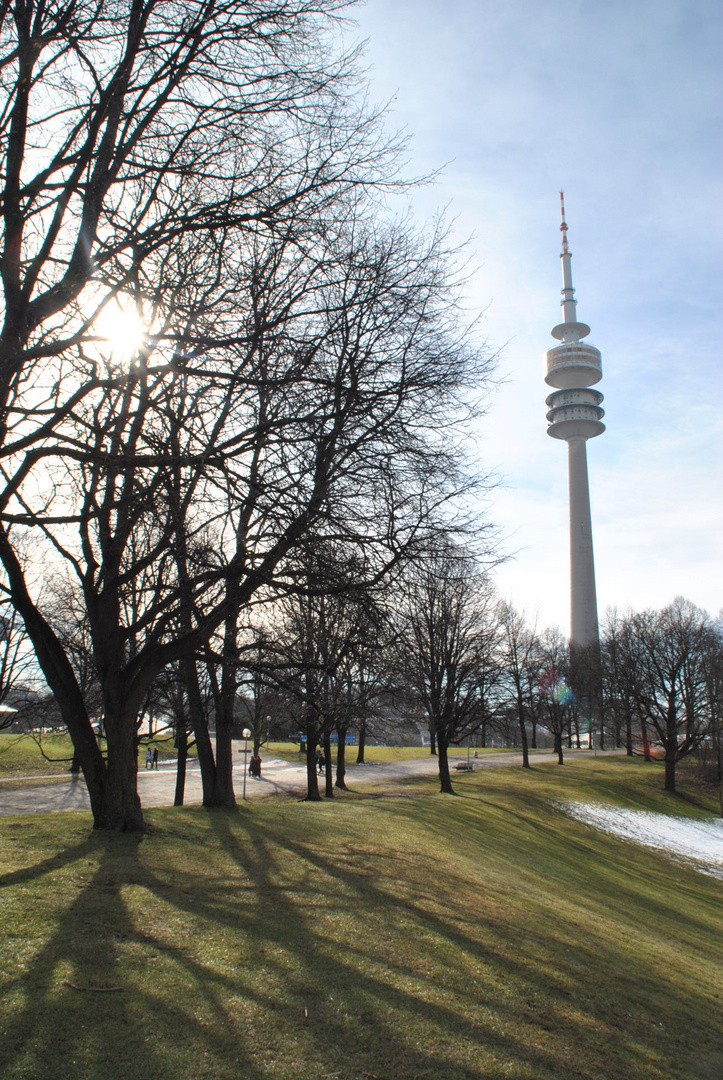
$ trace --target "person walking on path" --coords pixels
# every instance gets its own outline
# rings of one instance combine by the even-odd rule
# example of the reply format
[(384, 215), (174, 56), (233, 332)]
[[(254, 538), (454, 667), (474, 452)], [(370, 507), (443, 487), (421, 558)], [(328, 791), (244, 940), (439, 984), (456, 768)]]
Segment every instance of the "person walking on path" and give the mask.
[(146, 752), (145, 762), (145, 766), (146, 770), (153, 767), (153, 754), (152, 750), (150, 746), (148, 746)]
[(152, 765), (153, 769), (158, 769), (158, 760), (159, 756), (158, 747), (153, 747)]

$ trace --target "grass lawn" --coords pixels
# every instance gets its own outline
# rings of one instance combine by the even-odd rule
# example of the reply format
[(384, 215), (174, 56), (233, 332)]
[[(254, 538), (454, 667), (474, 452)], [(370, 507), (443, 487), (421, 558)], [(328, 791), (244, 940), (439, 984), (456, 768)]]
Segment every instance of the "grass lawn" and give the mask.
[[(425, 758), (431, 757), (429, 747), (367, 746), (365, 748), (365, 762), (370, 763), (383, 763)], [(305, 761), (305, 754), (299, 753), (299, 742), (271, 742), (261, 749), (270, 756), (277, 757), (295, 763)], [(347, 745), (346, 756), (347, 765), (355, 764), (358, 747), (354, 745)], [(467, 757), (467, 747), (451, 747), (448, 753), (450, 757)], [(476, 750), (480, 756), (491, 754), (509, 752), (503, 749), (488, 748)], [(336, 747), (332, 745), (332, 762), (336, 762)], [(474, 748), (470, 755), (474, 756)]]
[(686, 798), (664, 796), (660, 766), (615, 758), (532, 769), (497, 769), (456, 777), (457, 798), (437, 795), (435, 780), (394, 785), (394, 795), (372, 788), (316, 805), (276, 798), (249, 803), (235, 814), (194, 809), (147, 811), (151, 832), (142, 838), (93, 834), (86, 814), (53, 814), (0, 820), (0, 915), (0, 1074), (4, 1078), (115, 1080), (422, 1080), (720, 1080), (723, 1051), (723, 882), (579, 824), (554, 808), (555, 799), (589, 799), (701, 817), (715, 807), (692, 789)]
[[(73, 754), (70, 735), (50, 733), (32, 735), (0, 732), (0, 780), (23, 777), (65, 775), (69, 772)], [(151, 746), (158, 746), (160, 760), (175, 758), (177, 754), (170, 736), (152, 740)], [(143, 769), (147, 740), (139, 748), (139, 766)], [(100, 739), (101, 748), (105, 753), (105, 739)], [(191, 752), (195, 753), (195, 746)]]
[(4, 779), (19, 776), (68, 774), (73, 755), (72, 743), (68, 734), (39, 734), (35, 735), (0, 732), (0, 778)]
[[(0, 780), (34, 776), (64, 775), (68, 773), (72, 757), (72, 744), (69, 735), (48, 733), (41, 735), (19, 734), (0, 732)], [(366, 760), (371, 763), (379, 763), (430, 757), (429, 748), (415, 747), (368, 747), (365, 753)], [(277, 757), (295, 763), (303, 761), (305, 757), (298, 752), (298, 742), (273, 742), (262, 747), (262, 755)], [(167, 735), (153, 740), (150, 746), (158, 746), (160, 760), (176, 759), (177, 755), (172, 736)], [(147, 738), (139, 748), (139, 767), (143, 769), (147, 744)], [(347, 748), (347, 763), (355, 763), (357, 750), (356, 746)], [(450, 748), (450, 756), (467, 756), (466, 747)], [(478, 750), (479, 755), (502, 752), (494, 749)], [(189, 756), (196, 757), (196, 748), (194, 744), (189, 751)], [(332, 748), (332, 759), (336, 762), (336, 748)], [(101, 739), (101, 749), (105, 749), (105, 742)]]

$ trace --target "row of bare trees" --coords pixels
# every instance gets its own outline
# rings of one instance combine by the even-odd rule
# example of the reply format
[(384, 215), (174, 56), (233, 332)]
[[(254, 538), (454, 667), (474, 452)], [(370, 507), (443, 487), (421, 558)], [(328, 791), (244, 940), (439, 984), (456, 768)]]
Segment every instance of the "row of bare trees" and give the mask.
[[(121, 830), (144, 827), (136, 782), (138, 717), (160, 681), (186, 710), (202, 767), (205, 805), (234, 806), (231, 735), (239, 676), (239, 642), (257, 606), (317, 594), (301, 553), (330, 544), (342, 548), (359, 585), (380, 583), (426, 541), (467, 481), (460, 466), (460, 430), (489, 374), (489, 361), (473, 347), (459, 311), (456, 260), (438, 227), (419, 233), (405, 216), (392, 217), (386, 198), (402, 188), (399, 146), (366, 103), (355, 54), (340, 49), (341, 0), (73, 0), (67, 3), (15, 0), (0, 6), (0, 471), (0, 551), (4, 594), (22, 625), (74, 745), (98, 827)], [(213, 702), (215, 743), (208, 730), (208, 700)]]
[(649, 758), (653, 742), (661, 747), (665, 762), (665, 789), (675, 792), (677, 763), (706, 742), (714, 751), (719, 784), (721, 780), (721, 732), (723, 695), (723, 624), (710, 618), (707, 613), (681, 597), (662, 609), (626, 614), (610, 613), (605, 623), (602, 646), (603, 684), (605, 688), (604, 719), (617, 744), (624, 742), (629, 754), (633, 752), (636, 738), (645, 756)]
[[(158, 693), (178, 718), (179, 761), (195, 739), (206, 806), (234, 806), (232, 731), (243, 682), (274, 678), (310, 734), (309, 784), (316, 791), (311, 752), (337, 726), (365, 724), (383, 693), (423, 710), (439, 754), (442, 787), (450, 790), (447, 747), (470, 733), (513, 721), (526, 755), (543, 723), (563, 738), (577, 723), (575, 706), (558, 699), (566, 662), (559, 634), (539, 639), (514, 610), (498, 606), (473, 557), (460, 548), (460, 499), (474, 481), (464, 463), (463, 432), (489, 382), (490, 360), (474, 344), (461, 310), (456, 258), (439, 226), (422, 231), (388, 208), (400, 182), (400, 146), (366, 102), (356, 53), (341, 49), (342, 0), (67, 0), (11, 0), (0, 7), (0, 549), (6, 669), (11, 675), (31, 652), (71, 736), (98, 828), (142, 829), (136, 774), (139, 717)], [(689, 665), (668, 665), (663, 690), (640, 678), (660, 674), (642, 644), (658, 633), (636, 622), (635, 683), (607, 693), (602, 725), (652, 724), (671, 765), (700, 740), (711, 697)], [(627, 671), (623, 630), (615, 671)]]
[[(247, 699), (260, 702), (254, 732), (258, 744), (269, 708), (285, 717), (287, 728), (305, 733), (309, 798), (319, 798), (313, 752), (322, 744), (328, 761), (332, 734), (339, 745), (336, 785), (344, 788), (346, 732), (358, 733), (361, 759), (367, 729), (382, 737), (394, 733), (394, 717), (417, 717), (429, 732), (432, 751), (438, 754), (441, 791), (452, 792), (447, 749), (472, 739), (480, 747), (494, 741), (521, 746), (524, 767), (529, 767), (529, 750), (550, 736), (561, 765), (565, 746), (617, 747), (650, 758), (653, 752), (665, 758), (665, 789), (675, 791), (675, 764), (703, 744), (712, 748), (720, 771), (721, 675), (723, 660), (723, 627), (689, 602), (679, 598), (660, 611), (607, 615), (599, 652), (570, 654), (569, 645), (556, 627), (538, 633), (522, 614), (497, 597), (490, 580), (472, 554), (441, 535), (434, 546), (423, 547), (382, 581), (369, 585), (352, 561), (342, 559), (338, 548), (316, 548), (297, 565), (304, 587), (257, 612), (256, 623), (245, 627), (240, 641), (253, 641), (253, 658), (237, 656), (255, 683)], [(602, 694), (594, 702), (585, 688), (591, 681), (602, 685)], [(332, 781), (327, 772), (326, 792), (332, 795)]]
[[(319, 746), (330, 763), (332, 738), (337, 746), (336, 771), (326, 770), (325, 795), (345, 786), (347, 734), (355, 735), (357, 762), (363, 762), (366, 734), (385, 739), (409, 733), (411, 720), (428, 730), (432, 752), (438, 754), (441, 791), (453, 792), (447, 751), (454, 744), (521, 746), (524, 766), (529, 766), (529, 749), (552, 740), (560, 765), (566, 746), (625, 747), (629, 755), (664, 756), (666, 789), (675, 790), (675, 767), (680, 759), (703, 746), (721, 774), (721, 681), (723, 673), (723, 627), (682, 598), (659, 611), (607, 615), (599, 653), (571, 658), (567, 642), (556, 628), (539, 633), (509, 604), (501, 601), (473, 555), (441, 534), (374, 581), (369, 579), (353, 548), (317, 536), (297, 549), (284, 566), (288, 579), (285, 590), (261, 590), (236, 624), (232, 641), (217, 629), (201, 654), (167, 666), (154, 682), (142, 709), (147, 717), (157, 711), (173, 718), (178, 757), (177, 804), (182, 804), (188, 741), (196, 741), (205, 791), (212, 792), (216, 767), (211, 739), (224, 708), (222, 686), (231, 665), (235, 696), (228, 725), (251, 727), (256, 754), (272, 728), (278, 738), (302, 733), (306, 748), (308, 798), (320, 798), (315, 752)], [(81, 619), (62, 628), (64, 642), (89, 699), (100, 700), (91, 646)], [(575, 683), (590, 678), (589, 666), (603, 691), (595, 711)], [(59, 599), (58, 612), (75, 609), (67, 590)]]

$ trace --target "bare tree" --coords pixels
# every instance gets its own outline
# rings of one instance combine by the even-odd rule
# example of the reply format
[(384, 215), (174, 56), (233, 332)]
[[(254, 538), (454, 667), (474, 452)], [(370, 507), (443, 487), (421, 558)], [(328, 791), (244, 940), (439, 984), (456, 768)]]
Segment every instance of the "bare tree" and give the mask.
[(619, 745), (619, 732), (624, 728), (624, 743), (627, 755), (632, 756), (634, 752), (637, 729), (641, 728), (644, 757), (650, 760), (650, 745), (645, 717), (641, 717), (637, 708), (635, 691), (640, 663), (634, 618), (631, 613), (622, 617), (615, 609), (607, 613), (602, 627), (601, 642), (604, 700), (606, 711), (611, 717), (615, 735)]
[(478, 729), (482, 721), (483, 673), (486, 667), (485, 655), (491, 646), (490, 626), (493, 621), (493, 595), (490, 585), (469, 554), (446, 541), (420, 558), (405, 574), (400, 640), (402, 667), (409, 684), (423, 706), (436, 737), (439, 761), (440, 791), (454, 795), (449, 769), (448, 748)]
[(566, 641), (558, 628), (549, 628), (542, 634), (539, 647), (541, 666), (539, 688), (544, 724), (553, 735), (554, 747), (560, 765), (564, 763), (563, 748), (564, 735), (570, 724), (570, 714), (574, 699), (574, 695), (569, 683), (569, 649)]
[[(442, 232), (421, 238), (405, 223), (379, 223), (354, 217), (356, 209), (335, 235), (324, 237), (308, 253), (298, 244), (274, 243), (256, 251), (249, 269), (247, 346), (235, 355), (234, 378), (224, 380), (227, 395), (212, 414), (231, 417), (217, 446), (219, 459), (204, 460), (199, 482), (188, 483), (187, 470), (174, 469), (167, 500), (178, 516), (174, 536), (182, 620), (188, 637), (218, 630), (211, 649), (216, 681), (216, 758), (202, 750), (202, 734), (197, 734), (207, 804), (232, 805), (231, 740), (239, 670), (239, 633), (254, 597), (298, 592), (293, 550), (310, 542), (339, 547), (348, 566), (353, 564), (357, 589), (376, 586), (420, 545), (464, 483), (457, 435), (461, 426), (461, 398), (470, 382), (484, 380), (489, 364), (472, 350), (454, 312), (454, 288)], [(203, 562), (188, 546), (196, 526), (199, 495), (218, 532)], [(199, 604), (199, 590), (217, 585), (212, 604)], [(186, 438), (188, 424), (176, 425)], [(342, 573), (340, 591), (348, 589)]]
[(723, 818), (723, 616), (719, 615), (718, 619), (711, 623), (705, 650), (703, 675), (704, 683), (705, 704), (708, 713), (710, 734), (719, 793), (720, 813)]
[(707, 614), (685, 599), (678, 598), (660, 611), (648, 611), (632, 616), (632, 622), (638, 666), (634, 694), (640, 712), (655, 729), (665, 754), (665, 790), (672, 792), (676, 791), (676, 764), (698, 746), (708, 732), (708, 718), (705, 694), (705, 652), (710, 626)]
[(307, 798), (313, 802), (319, 798), (316, 752), (321, 745), (326, 760), (325, 777), (326, 797), (332, 797), (334, 786), (330, 757), (331, 735), (336, 733), (338, 750), (336, 787), (345, 788), (344, 750), (346, 734), (370, 691), (368, 683), (369, 654), (381, 644), (371, 636), (383, 619), (374, 589), (364, 579), (363, 568), (353, 554), (316, 537), (297, 553), (289, 570), (295, 581), (294, 587), (267, 612), (261, 611), (260, 617), (266, 620), (274, 644), (266, 654), (266, 676), (296, 705), (295, 714), (306, 739)]
[[(169, 549), (166, 515), (156, 524), (158, 484), (151, 477), (168, 459), (156, 437), (167, 429), (168, 398), (190, 371), (200, 378), (202, 357), (236, 339), (227, 319), (236, 282), (234, 255), (250, 225), (280, 232), (303, 219), (316, 223), (334, 198), (386, 178), (390, 156), (375, 119), (360, 110), (354, 92), (354, 58), (336, 55), (327, 33), (340, 6), (336, 0), (162, 4), (132, 0), (126, 5), (80, 2), (67, 6), (14, 2), (0, 9), (0, 60), (4, 74), (0, 143), (3, 166), (0, 273), (3, 288), (0, 339), (0, 442), (4, 487), (0, 495), (0, 550), (14, 607), (19, 611), (80, 756), (97, 825), (121, 829), (143, 826), (135, 785), (135, 714), (158, 671), (177, 654), (167, 640), (172, 619), (153, 595), (150, 578)], [(31, 526), (45, 538), (46, 549), (70, 561), (84, 589), (109, 740), (104, 762), (72, 664), (24, 573), (13, 542), (14, 523)], [(143, 607), (131, 629), (123, 620), (130, 547), (135, 544), (133, 576), (149, 573)], [(134, 338), (134, 348), (121, 364), (113, 354), (119, 333)], [(69, 544), (68, 527), (80, 524), (79, 545)], [(109, 329), (108, 317), (126, 319), (121, 332)], [(170, 582), (166, 566), (155, 580)], [(200, 452), (191, 439), (184, 452)]]
[(501, 661), (508, 693), (508, 698), (516, 713), (520, 732), (524, 768), (529, 768), (529, 750), (527, 730), (528, 712), (528, 689), (539, 679), (539, 644), (535, 630), (529, 627), (524, 614), (518, 612), (506, 601), (498, 606), (498, 616), (501, 628)]

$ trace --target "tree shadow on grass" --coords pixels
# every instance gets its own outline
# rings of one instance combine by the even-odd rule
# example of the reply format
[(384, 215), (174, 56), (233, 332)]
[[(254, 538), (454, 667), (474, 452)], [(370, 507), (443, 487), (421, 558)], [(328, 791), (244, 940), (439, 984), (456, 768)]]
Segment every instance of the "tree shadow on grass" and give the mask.
[[(329, 986), (347, 995), (346, 1014), (371, 1017), (375, 1036), (384, 1048), (390, 1076), (478, 1076), (478, 1068), (445, 1061), (404, 1041), (404, 1031), (435, 1030), (441, 1044), (478, 1046), (501, 1060), (515, 1060), (522, 1076), (599, 1076), (600, 1047), (607, 1042), (619, 1076), (676, 1076), (676, 1041), (668, 1038), (669, 1031), (681, 1031), (681, 1017), (709, 1038), (679, 1075), (699, 1077), (716, 1075), (710, 1052), (711, 1017), (698, 1014), (694, 990), (664, 979), (665, 993), (660, 996), (661, 972), (643, 955), (636, 958), (637, 970), (630, 974), (624, 935), (612, 942), (586, 922), (585, 911), (573, 924), (579, 932), (571, 956), (569, 929), (558, 934), (550, 923), (557, 913), (537, 901), (531, 905), (529, 929), (480, 903), (478, 920), (454, 911), (454, 898), (472, 890), (470, 880), (450, 873), (441, 894), (434, 884), (439, 878), (439, 861), (396, 857), (393, 873), (363, 871), (374, 854), (349, 847), (326, 854), (320, 842), (311, 843), (259, 827), (252, 821), (247, 824), (252, 853), (245, 856), (236, 839), (219, 834), (254, 879), (260, 896), (277, 882), (272, 913), (265, 911), (265, 921), (273, 921), (276, 944), (294, 957), (303, 977), (297, 987), (291, 979), (292, 1000), (321, 999)], [(316, 926), (335, 907), (359, 919), (359, 933), (341, 949)], [(278, 890), (279, 853), (292, 854), (306, 869), (304, 880), (295, 886), (293, 903), (286, 904), (284, 890)], [(412, 933), (429, 944), (429, 972), (420, 971), (418, 956), (408, 960), (400, 940)], [(643, 893), (619, 898), (619, 914), (635, 929)], [(591, 885), (605, 903), (615, 897), (620, 882), (608, 880), (605, 869)], [(512, 987), (514, 1000), (507, 1001), (508, 1021), (504, 1036), (493, 1014)], [(349, 1043), (333, 1018), (325, 1014), (324, 1025), (330, 1042)], [(307, 896), (309, 865), (325, 884), (319, 899), (314, 890)], [(665, 910), (672, 929), (680, 926), (680, 913), (672, 897)], [(491, 973), (507, 987), (489, 992), (485, 981)], [(697, 1041), (682, 1031), (689, 1054)], [(327, 1068), (344, 1067), (338, 1056), (327, 1061)], [(368, 1061), (369, 1072), (380, 1066), (373, 1054)], [(425, 976), (436, 983), (429, 994)]]
[[(147, 902), (169, 890), (138, 859), (143, 837), (94, 833), (85, 842), (41, 865), (7, 876), (15, 883), (37, 881), (75, 866), (72, 880), (53, 896), (53, 926), (19, 952), (15, 973), (3, 983), (3, 1000), (10, 1009), (0, 1050), (0, 1076), (44, 1080), (66, 1075), (90, 1079), (123, 1077), (129, 1080), (175, 1080), (200, 1076), (257, 1078), (263, 1075), (255, 1069), (244, 1040), (235, 1038), (222, 1023), (210, 1023), (198, 1004), (210, 992), (204, 963), (197, 958), (198, 942), (188, 942), (188, 950), (169, 947), (164, 935), (146, 930), (137, 910), (130, 910), (127, 896), (135, 890), (148, 890)], [(164, 983), (168, 979), (185, 984), (176, 996)], [(158, 964), (159, 979), (149, 978), (148, 966)], [(219, 1002), (214, 1001), (216, 1019), (224, 1011)], [(27, 896), (27, 903), (39, 903), (41, 895)], [(167, 957), (166, 972), (159, 973)]]
[[(660, 973), (643, 955), (636, 973), (629, 973), (626, 946), (595, 929), (595, 904), (579, 914), (579, 939), (570, 955), (570, 914), (558, 912), (549, 898), (519, 896), (513, 918), (502, 904), (510, 899), (446, 854), (460, 827), (482, 838), (503, 808), (471, 798), (449, 802), (424, 800), (424, 821), (410, 799), (375, 802), (374, 825), (393, 840), (377, 845), (372, 833), (334, 828), (345, 802), (235, 813), (191, 811), (158, 813), (159, 826), (145, 839), (95, 834), (71, 857), (12, 883), (14, 889), (62, 884), (52, 926), (3, 995), (16, 1006), (0, 1056), (3, 1077), (76, 1077), (172, 1080), (243, 1078), (383, 1080), (480, 1080), (499, 1075), (538, 1080), (645, 1076), (647, 1080), (711, 1076), (704, 1049), (690, 1057), (690, 1039), (708, 1023), (695, 1013), (702, 1000), (670, 985), (659, 999)], [(520, 836), (535, 826), (555, 863), (565, 855), (565, 844), (532, 820), (534, 807), (518, 817)], [(604, 906), (615, 900), (616, 883), (603, 868), (590, 885)], [(680, 1030), (682, 1017), (686, 1046), (664, 1047), (661, 1021)], [(394, 831), (406, 825), (419, 837), (419, 846), (394, 845)], [(166, 860), (177, 831), (184, 846)], [(687, 1064), (678, 1072), (672, 1065), (676, 1049)], [(621, 919), (635, 892), (619, 900)], [(180, 876), (178, 851), (188, 854)]]

